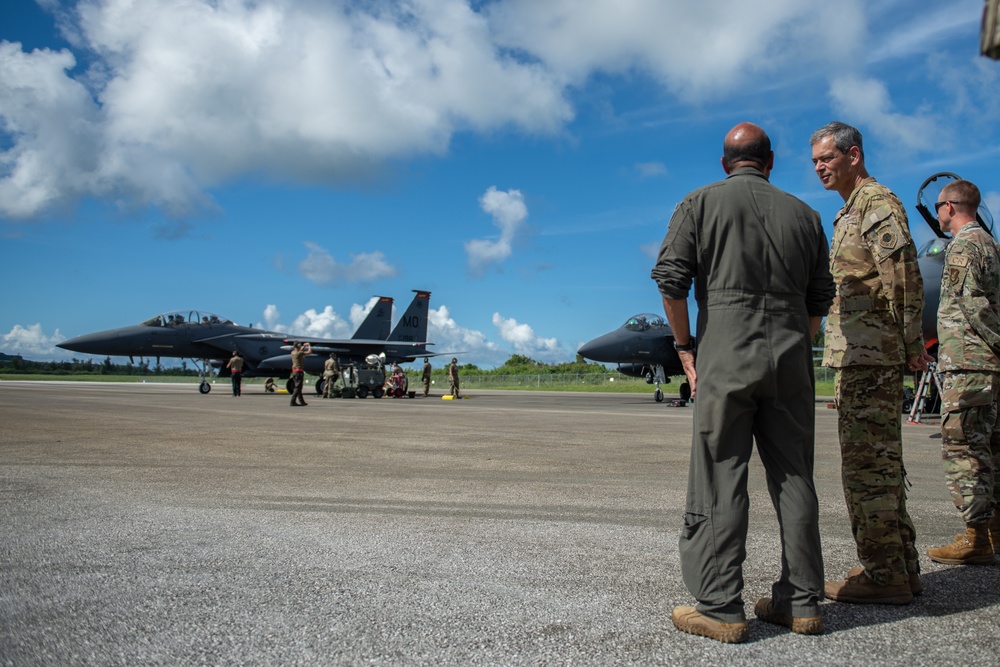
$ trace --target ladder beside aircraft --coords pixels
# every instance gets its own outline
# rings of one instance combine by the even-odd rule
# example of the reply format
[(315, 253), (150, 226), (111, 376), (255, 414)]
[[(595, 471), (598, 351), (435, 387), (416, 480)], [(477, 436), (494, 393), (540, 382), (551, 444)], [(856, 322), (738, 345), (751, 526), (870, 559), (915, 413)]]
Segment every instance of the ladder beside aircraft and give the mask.
[(937, 387), (938, 392), (938, 396), (943, 396), (943, 391), (940, 373), (937, 372), (937, 362), (932, 362), (928, 364), (928, 369), (921, 372), (909, 416), (909, 423), (914, 424), (920, 423), (921, 417), (924, 410), (926, 401), (929, 399), (932, 385)]

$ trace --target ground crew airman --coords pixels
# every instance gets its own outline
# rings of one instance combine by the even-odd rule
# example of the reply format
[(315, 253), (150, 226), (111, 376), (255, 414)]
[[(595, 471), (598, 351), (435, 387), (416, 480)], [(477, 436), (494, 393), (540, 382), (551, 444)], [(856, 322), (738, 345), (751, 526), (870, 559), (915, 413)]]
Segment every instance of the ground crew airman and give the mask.
[(323, 382), (324, 380), (323, 393), (323, 397), (327, 399), (334, 395), (334, 388), (337, 382), (340, 378), (340, 370), (336, 354), (331, 352), (328, 358), (324, 363)]
[(302, 395), (304, 380), (304, 360), (306, 355), (311, 354), (311, 345), (307, 342), (301, 343), (296, 341), (290, 354), (291, 358), (292, 371), (291, 376), (293, 384), (293, 390), (290, 404), (293, 406), (303, 406), (307, 405)]
[(1000, 247), (991, 235), (977, 223), (976, 216), (981, 199), (979, 189), (969, 181), (959, 180), (946, 185), (940, 192), (936, 208), (942, 231), (952, 234), (953, 238), (946, 249), (937, 324), (939, 338), (938, 369), (942, 374), (942, 455), (948, 487), (966, 525), (966, 532), (956, 536), (952, 543), (927, 550), (928, 557), (937, 562), (955, 564), (990, 564), (1000, 549), (1000, 417), (997, 410), (1000, 397)]
[(448, 375), (450, 383), (451, 395), (456, 399), (461, 398), (460, 391), (459, 371), (457, 363), (457, 358), (453, 358), (448, 368)]
[(837, 369), (835, 390), (838, 413), (844, 492), (861, 567), (850, 570), (844, 580), (826, 582), (825, 597), (844, 602), (906, 604), (921, 590), (914, 526), (906, 510), (901, 435), (901, 421), (904, 369), (925, 370), (932, 359), (925, 351), (922, 338), (923, 286), (903, 205), (891, 191), (867, 174), (860, 131), (835, 121), (814, 132), (810, 139), (814, 168), (825, 189), (837, 191), (846, 202), (835, 218), (830, 267), (838, 291), (826, 321), (824, 365)]
[(233, 355), (227, 363), (227, 368), (231, 371), (232, 391), (234, 397), (241, 396), (241, 382), (244, 365), (244, 360), (238, 351), (234, 350)]
[(430, 391), (432, 372), (432, 367), (429, 361), (429, 358), (425, 358), (422, 373), (422, 377), (421, 375), (424, 391), (424, 397), (428, 396)]

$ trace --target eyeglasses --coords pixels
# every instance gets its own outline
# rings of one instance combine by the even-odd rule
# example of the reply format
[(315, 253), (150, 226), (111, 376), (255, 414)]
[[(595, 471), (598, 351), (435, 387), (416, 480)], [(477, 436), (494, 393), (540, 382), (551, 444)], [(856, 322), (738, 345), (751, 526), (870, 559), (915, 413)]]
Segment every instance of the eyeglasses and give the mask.
[(961, 201), (947, 200), (943, 200), (934, 204), (935, 212), (937, 212), (946, 204), (950, 204), (955, 205), (960, 204), (964, 204), (966, 203)]

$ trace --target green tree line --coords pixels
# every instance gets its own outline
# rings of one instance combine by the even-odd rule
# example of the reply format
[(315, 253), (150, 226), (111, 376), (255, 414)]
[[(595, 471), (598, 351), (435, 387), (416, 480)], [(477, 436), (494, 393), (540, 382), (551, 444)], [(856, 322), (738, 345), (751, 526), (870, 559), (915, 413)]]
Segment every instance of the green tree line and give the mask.
[[(102, 361), (72, 359), (68, 361), (31, 361), (18, 356), (0, 355), (0, 372), (11, 374), (88, 375), (125, 375), (198, 376), (196, 368), (189, 368), (186, 360), (182, 360), (179, 366), (150, 365), (149, 359), (140, 359), (138, 363), (116, 364), (108, 356)], [(603, 373), (609, 371), (603, 364), (588, 362), (578, 355), (575, 361), (558, 363), (543, 363), (524, 355), (514, 354), (503, 365), (493, 369), (481, 369), (473, 364), (458, 365), (462, 375), (506, 375), (529, 374)], [(434, 367), (434, 374), (445, 373), (449, 359), (436, 358), (440, 363)], [(423, 365), (418, 362), (406, 369), (411, 373), (419, 373)]]
[(182, 360), (179, 366), (167, 367), (160, 365), (150, 366), (149, 359), (140, 359), (139, 363), (116, 364), (107, 356), (101, 363), (90, 360), (80, 360), (75, 358), (68, 361), (36, 361), (26, 360), (19, 356), (3, 356), (0, 360), (0, 372), (11, 374), (72, 375), (125, 375), (148, 376), (198, 376), (197, 370), (188, 366), (187, 362)]

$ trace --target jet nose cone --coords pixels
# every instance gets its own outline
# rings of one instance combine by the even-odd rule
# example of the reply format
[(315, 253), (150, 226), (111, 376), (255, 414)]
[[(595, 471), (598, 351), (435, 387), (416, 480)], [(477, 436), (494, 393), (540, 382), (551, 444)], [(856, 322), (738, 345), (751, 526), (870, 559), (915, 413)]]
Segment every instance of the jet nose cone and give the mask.
[(109, 339), (107, 333), (101, 333), (89, 334), (68, 339), (57, 344), (57, 347), (75, 352), (86, 353), (101, 354), (103, 349), (107, 344)]
[(616, 352), (620, 352), (620, 343), (614, 334), (605, 334), (584, 344), (578, 349), (578, 353), (585, 358), (600, 362), (612, 362), (616, 360)]

